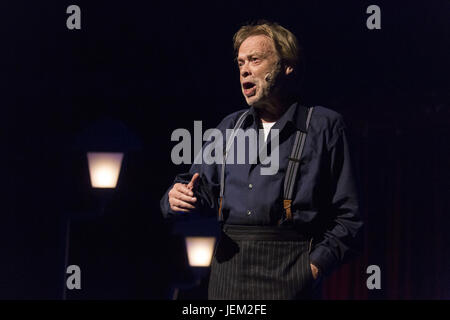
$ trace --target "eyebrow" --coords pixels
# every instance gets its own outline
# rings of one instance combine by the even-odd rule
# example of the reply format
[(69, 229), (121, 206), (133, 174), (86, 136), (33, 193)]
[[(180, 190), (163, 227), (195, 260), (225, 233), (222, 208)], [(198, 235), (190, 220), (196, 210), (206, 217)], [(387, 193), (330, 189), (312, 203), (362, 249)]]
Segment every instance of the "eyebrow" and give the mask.
[[(262, 56), (264, 56), (264, 53), (260, 51), (255, 51), (251, 52), (244, 57), (249, 57), (257, 55)], [(236, 61), (242, 60), (243, 58), (236, 57)]]

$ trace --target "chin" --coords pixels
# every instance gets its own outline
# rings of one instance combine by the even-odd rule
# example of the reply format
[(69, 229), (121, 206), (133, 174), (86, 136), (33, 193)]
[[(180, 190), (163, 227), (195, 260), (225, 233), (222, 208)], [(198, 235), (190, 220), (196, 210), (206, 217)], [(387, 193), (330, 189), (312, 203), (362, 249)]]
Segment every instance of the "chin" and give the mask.
[(255, 96), (250, 96), (252, 97), (245, 97), (245, 99), (248, 105), (250, 106), (257, 107), (258, 105), (259, 100), (260, 100), (259, 98)]

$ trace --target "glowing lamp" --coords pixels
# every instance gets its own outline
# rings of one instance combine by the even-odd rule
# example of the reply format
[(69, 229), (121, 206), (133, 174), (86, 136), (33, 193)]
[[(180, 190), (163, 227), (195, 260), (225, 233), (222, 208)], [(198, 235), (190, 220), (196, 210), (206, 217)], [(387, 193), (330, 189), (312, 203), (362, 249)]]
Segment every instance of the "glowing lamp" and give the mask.
[(186, 240), (186, 245), (189, 263), (191, 267), (206, 267), (210, 266), (214, 249), (215, 241), (215, 237), (186, 237), (185, 242)]
[(115, 153), (109, 152), (88, 152), (87, 154), (90, 177), (91, 185), (94, 188), (116, 188), (121, 168), (124, 153), (116, 152)]

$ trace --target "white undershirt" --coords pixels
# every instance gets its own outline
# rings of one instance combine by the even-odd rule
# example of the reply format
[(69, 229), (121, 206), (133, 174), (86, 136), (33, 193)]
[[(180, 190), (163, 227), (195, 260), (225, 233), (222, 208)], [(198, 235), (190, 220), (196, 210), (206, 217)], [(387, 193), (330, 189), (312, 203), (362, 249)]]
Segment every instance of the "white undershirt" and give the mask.
[(269, 132), (271, 128), (275, 123), (276, 122), (262, 122), (264, 133), (264, 141), (266, 142)]

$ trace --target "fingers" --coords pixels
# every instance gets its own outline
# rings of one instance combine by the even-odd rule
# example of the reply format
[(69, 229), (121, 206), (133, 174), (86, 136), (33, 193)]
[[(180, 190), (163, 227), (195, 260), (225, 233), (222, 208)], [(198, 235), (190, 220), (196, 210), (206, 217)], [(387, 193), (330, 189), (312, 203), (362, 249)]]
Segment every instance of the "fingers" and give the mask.
[(176, 183), (173, 188), (172, 190), (174, 189), (176, 191), (192, 197), (194, 195), (191, 189), (188, 188), (187, 185), (180, 183)]
[(192, 197), (175, 190), (174, 190), (170, 196), (171, 197), (175, 198), (173, 199), (181, 200), (185, 202), (190, 203), (192, 204), (196, 202), (196, 197)]
[(196, 207), (194, 205), (197, 199), (194, 195), (193, 190), (200, 176), (199, 173), (195, 173), (192, 177), (191, 181), (187, 185), (182, 183), (178, 183), (174, 184), (173, 188), (169, 192), (169, 201), (170, 207), (173, 211), (188, 212), (192, 211)]
[(196, 184), (200, 176), (199, 173), (195, 173), (192, 178), (188, 185), (187, 186), (188, 188), (192, 190)]
[(189, 212), (193, 209), (195, 209), (194, 205), (198, 198), (193, 197), (193, 193), (185, 184), (177, 183), (169, 192), (169, 200), (170, 208), (174, 211)]
[(169, 203), (172, 209), (172, 210), (179, 211), (188, 212), (193, 209), (195, 209), (195, 207), (191, 204), (182, 200), (174, 198), (169, 198)]
[(173, 199), (169, 199), (169, 202), (171, 210), (178, 212), (180, 211), (183, 212), (190, 212), (191, 210), (192, 209), (188, 209), (178, 206), (175, 204), (177, 201)]

